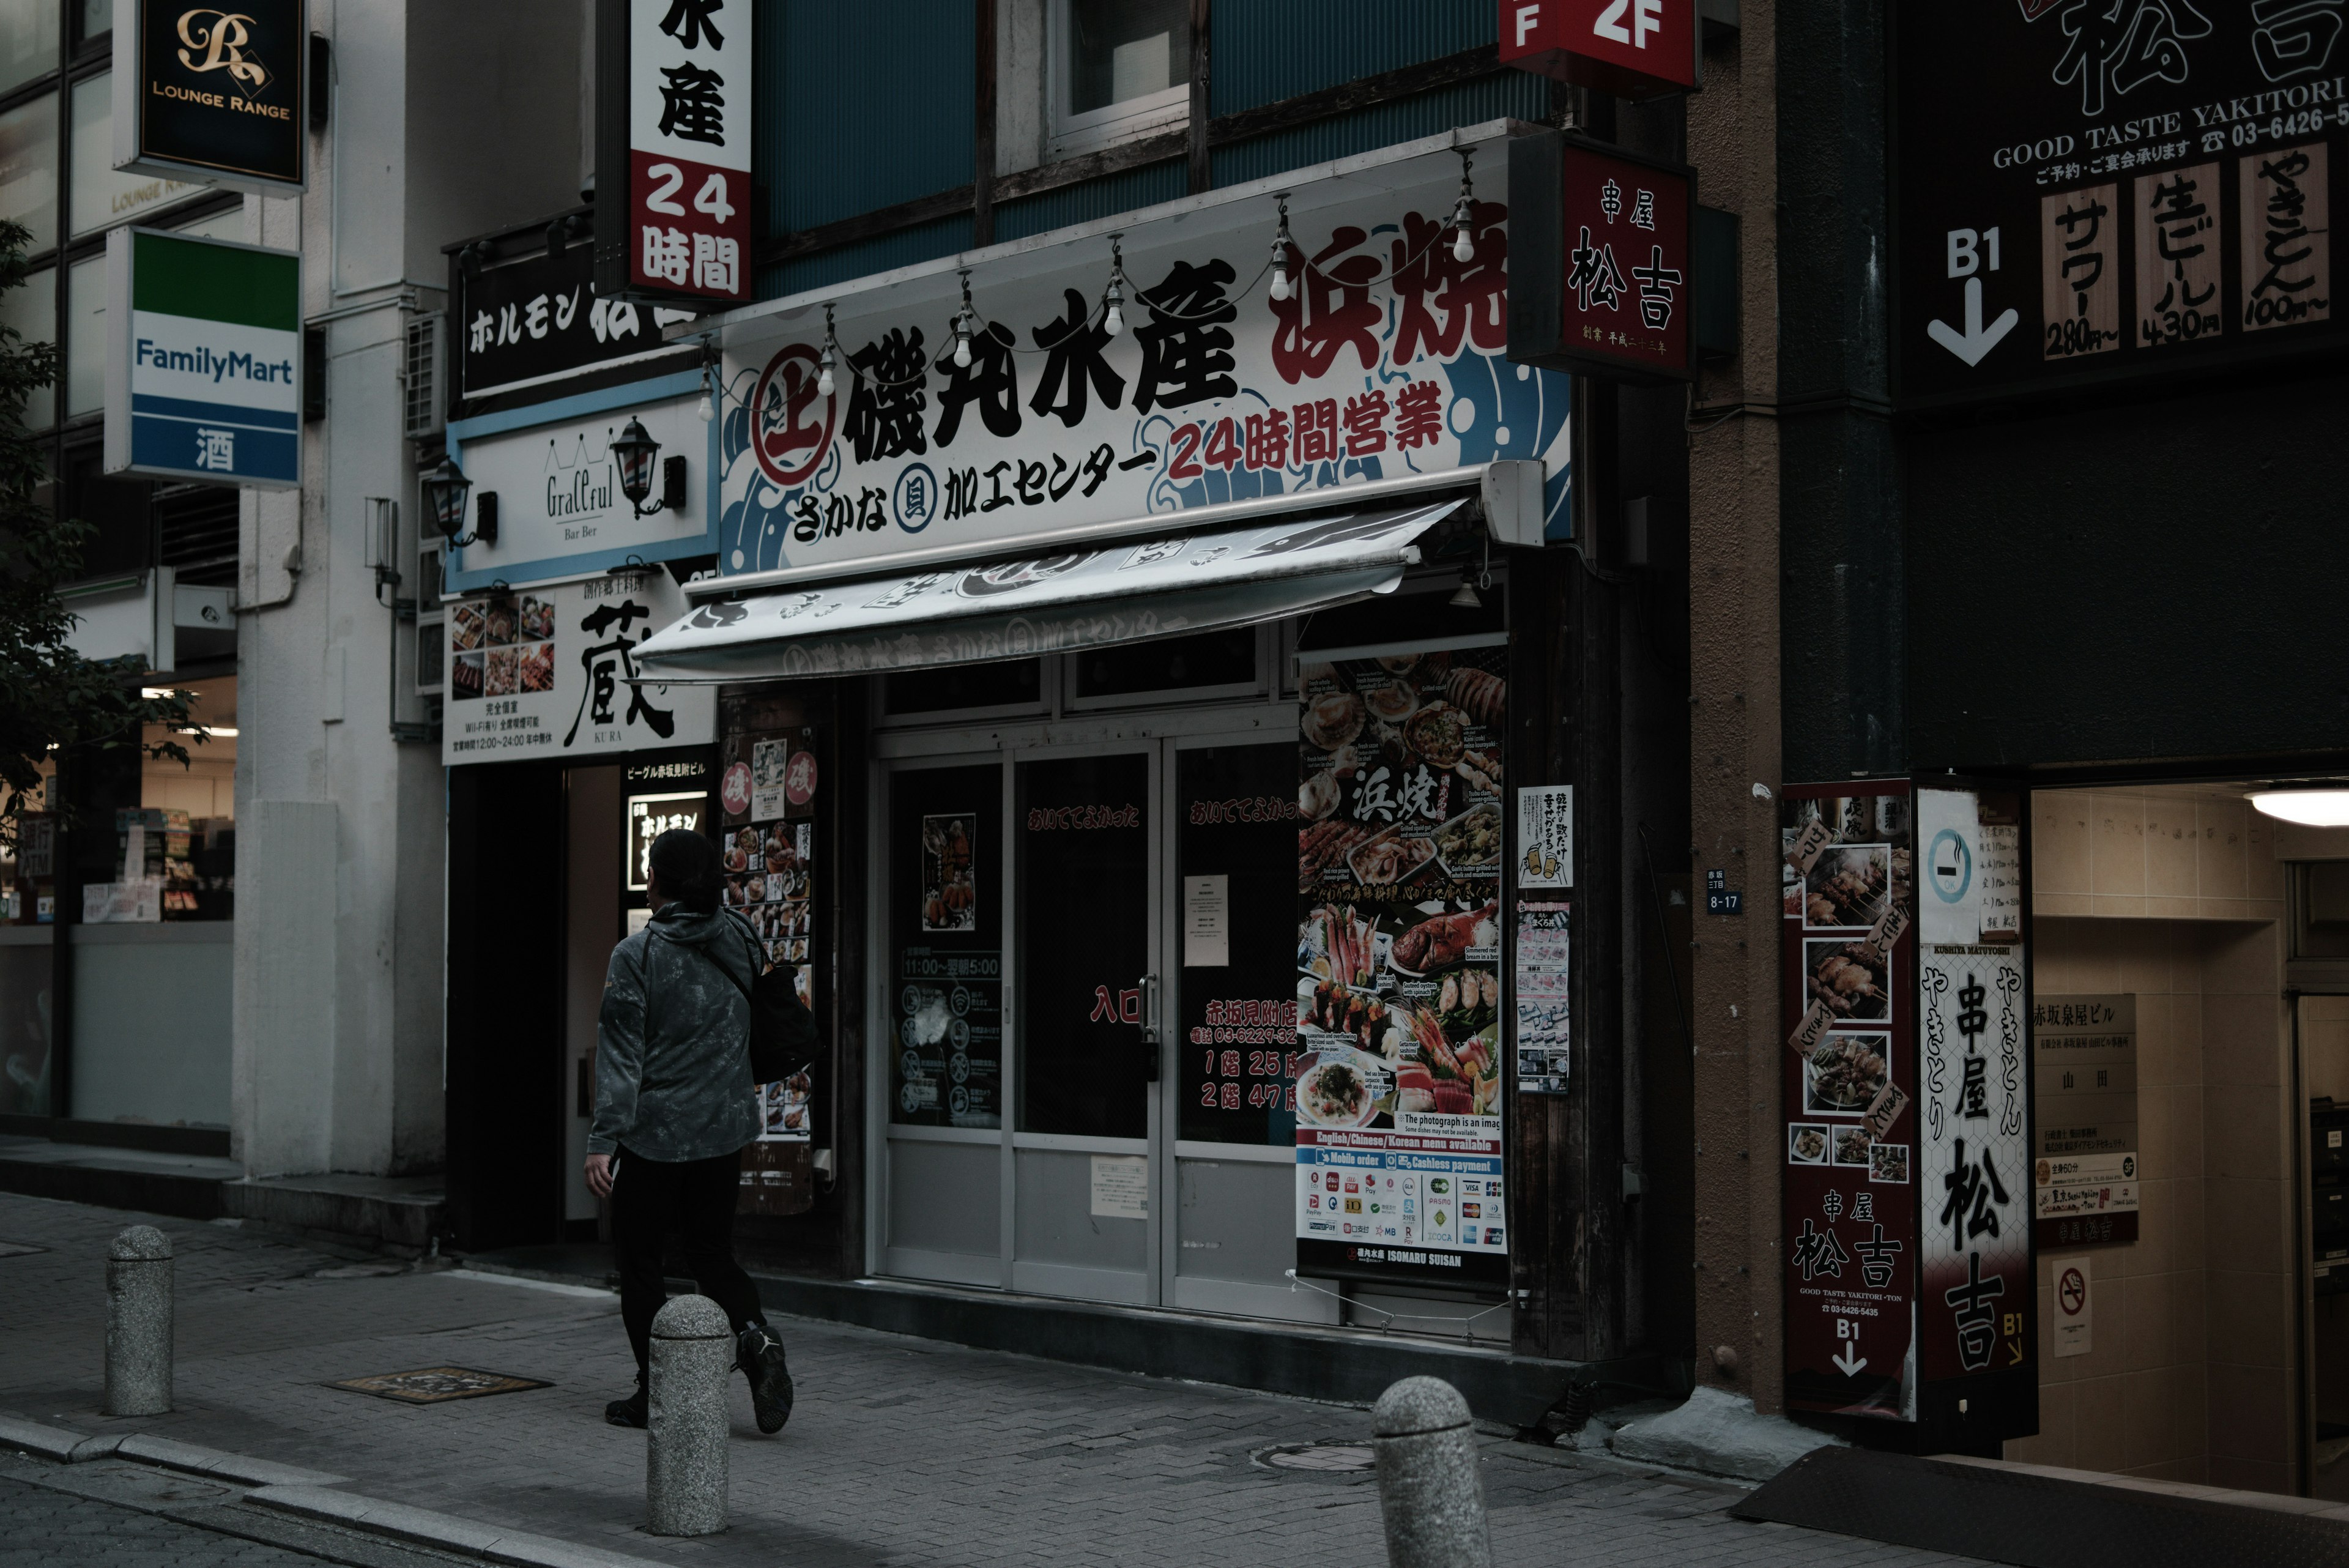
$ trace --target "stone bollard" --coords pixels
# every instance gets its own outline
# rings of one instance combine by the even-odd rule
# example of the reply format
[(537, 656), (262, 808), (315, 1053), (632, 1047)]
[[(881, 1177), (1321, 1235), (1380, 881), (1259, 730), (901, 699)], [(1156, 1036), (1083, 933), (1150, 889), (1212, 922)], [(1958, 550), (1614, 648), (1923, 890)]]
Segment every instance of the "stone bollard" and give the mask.
[(109, 1302), (105, 1349), (103, 1411), (108, 1417), (167, 1414), (172, 1407), (173, 1355), (173, 1261), (169, 1238), (152, 1226), (138, 1225), (121, 1230), (110, 1245), (107, 1274)]
[(729, 1477), (729, 1423), (723, 1389), (736, 1359), (736, 1342), (724, 1312), (708, 1297), (690, 1295), (671, 1299), (658, 1312), (651, 1330), (648, 1397), (647, 1486), (651, 1533), (692, 1537), (718, 1532), (725, 1527)]
[(1464, 1399), (1450, 1384), (1433, 1376), (1413, 1376), (1393, 1384), (1381, 1396), (1372, 1410), (1376, 1469), (1391, 1568), (1491, 1568), (1492, 1561), (1474, 1429)]

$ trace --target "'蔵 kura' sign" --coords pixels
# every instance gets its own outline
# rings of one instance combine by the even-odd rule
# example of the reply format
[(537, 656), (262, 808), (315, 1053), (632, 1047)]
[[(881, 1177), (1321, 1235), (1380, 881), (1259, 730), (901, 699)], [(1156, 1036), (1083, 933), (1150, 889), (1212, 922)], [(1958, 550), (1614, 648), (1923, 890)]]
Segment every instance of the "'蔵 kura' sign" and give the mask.
[(2349, 142), (2349, 9), (2339, 0), (2271, 0), (2225, 6), (2200, 0), (2100, 0), (2095, 5), (2023, 4), (1895, 6), (1890, 13), (1897, 124), (1891, 290), (1896, 390), (1909, 406), (1933, 406), (2158, 377), (2184, 378), (2224, 367), (2340, 349), (2344, 313), (2335, 311), (2329, 223)]
[(116, 7), (113, 32), (114, 126), (113, 167), (119, 170), (207, 182), (266, 193), (305, 188), (305, 99), (308, 36), (305, 0), (242, 0), (230, 6), (192, 5), (182, 0), (125, 0)]
[(302, 364), (300, 257), (295, 253), (150, 230), (126, 227), (109, 234), (107, 254), (105, 472), (276, 489), (301, 483)]
[(1509, 355), (1513, 360), (1567, 368), (1627, 382), (1687, 379), (1693, 374), (1692, 321), (1694, 283), (1691, 246), (1695, 178), (1690, 170), (1643, 161), (1609, 146), (1557, 132), (1517, 139), (1511, 144), (1509, 182), (1514, 213)]
[(1701, 85), (1700, 25), (1696, 0), (1500, 0), (1498, 57), (1503, 63), (1625, 98), (1639, 99), (1690, 90)]
[(750, 0), (598, 0), (599, 166), (595, 254), (597, 292), (605, 297), (634, 296), (725, 305), (747, 301), (751, 295), (751, 145), (753, 88), (753, 9)]

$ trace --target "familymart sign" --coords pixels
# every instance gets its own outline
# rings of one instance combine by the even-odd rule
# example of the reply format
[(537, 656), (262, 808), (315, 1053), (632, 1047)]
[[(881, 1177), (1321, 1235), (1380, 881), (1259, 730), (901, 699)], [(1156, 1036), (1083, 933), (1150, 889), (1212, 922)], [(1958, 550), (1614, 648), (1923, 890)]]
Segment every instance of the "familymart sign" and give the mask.
[(300, 262), (295, 253), (132, 227), (109, 234), (108, 248), (108, 355), (105, 463), (107, 472), (268, 488), (298, 487), (303, 401)]

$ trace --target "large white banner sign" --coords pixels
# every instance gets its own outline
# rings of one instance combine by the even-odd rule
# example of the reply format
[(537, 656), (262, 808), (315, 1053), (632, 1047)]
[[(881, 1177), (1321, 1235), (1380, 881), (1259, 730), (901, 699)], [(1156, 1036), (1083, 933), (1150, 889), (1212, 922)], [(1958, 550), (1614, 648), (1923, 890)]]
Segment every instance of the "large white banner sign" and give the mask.
[(1269, 199), (1142, 226), (1123, 236), (1123, 331), (1110, 333), (1102, 303), (1112, 260), (1106, 237), (1067, 245), (1062, 268), (974, 268), (968, 365), (957, 364), (954, 303), (890, 306), (906, 294), (888, 289), (842, 300), (834, 312), (841, 362), (831, 395), (821, 391), (822, 313), (801, 317), (802, 337), (728, 357), (719, 559), (728, 573), (842, 562), (967, 542), (976, 547), (1050, 529), (1508, 459), (1544, 460), (1548, 535), (1563, 538), (1568, 515), (1568, 376), (1506, 361), (1508, 224), (1504, 203), (1475, 202), (1470, 259), (1460, 259), (1450, 223), (1460, 168), (1428, 160), (1429, 179), (1294, 216), (1288, 296), (1271, 297), (1268, 260), (1278, 214)]

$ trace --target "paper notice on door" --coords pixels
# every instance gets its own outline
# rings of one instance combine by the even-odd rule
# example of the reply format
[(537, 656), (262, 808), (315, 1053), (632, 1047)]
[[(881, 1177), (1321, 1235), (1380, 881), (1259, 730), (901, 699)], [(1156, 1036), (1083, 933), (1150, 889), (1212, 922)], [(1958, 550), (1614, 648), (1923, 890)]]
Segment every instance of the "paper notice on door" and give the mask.
[(1097, 1217), (1144, 1220), (1148, 1219), (1148, 1180), (1146, 1158), (1095, 1156), (1091, 1158), (1091, 1215)]
[(1184, 964), (1185, 968), (1227, 967), (1229, 963), (1229, 913), (1228, 874), (1184, 877)]

